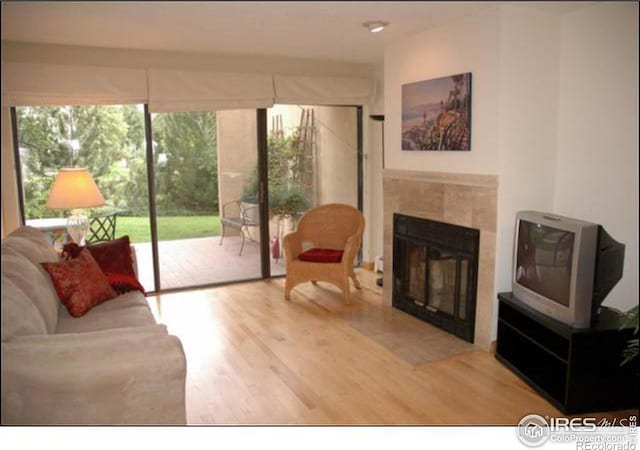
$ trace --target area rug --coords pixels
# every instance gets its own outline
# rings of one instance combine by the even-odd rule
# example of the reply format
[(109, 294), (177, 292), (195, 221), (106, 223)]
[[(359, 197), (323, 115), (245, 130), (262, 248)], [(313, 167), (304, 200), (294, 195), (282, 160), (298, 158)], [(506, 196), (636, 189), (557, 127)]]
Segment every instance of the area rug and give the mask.
[(412, 365), (417, 365), (444, 359), (463, 353), (477, 350), (476, 346), (461, 339), (432, 325), (394, 308), (384, 306), (350, 310), (342, 313), (344, 320), (354, 329), (377, 343)]

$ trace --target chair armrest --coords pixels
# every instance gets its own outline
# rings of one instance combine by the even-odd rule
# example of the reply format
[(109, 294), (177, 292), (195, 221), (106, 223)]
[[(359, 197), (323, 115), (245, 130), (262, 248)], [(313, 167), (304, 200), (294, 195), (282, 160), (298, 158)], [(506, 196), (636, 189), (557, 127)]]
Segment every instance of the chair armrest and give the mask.
[(285, 254), (285, 261), (292, 261), (297, 258), (300, 253), (302, 253), (302, 235), (298, 232), (293, 232), (286, 235), (283, 239), (283, 247)]
[(165, 334), (165, 327), (155, 325), (130, 329), (117, 329), (86, 333), (33, 336), (2, 343), (2, 424), (184, 424), (186, 420), (185, 405), (185, 387), (186, 365), (184, 353), (179, 338)]
[[(222, 217), (220, 218), (229, 217), (240, 217), (241, 213), (240, 208), (240, 201), (236, 200), (232, 200), (222, 205)], [(227, 210), (230, 206), (235, 206), (234, 210), (237, 211), (235, 214), (229, 214), (228, 215)]]
[(345, 244), (343, 256), (342, 263), (346, 265), (351, 266), (356, 257), (361, 244), (361, 240), (362, 236), (359, 232), (357, 234), (350, 236), (347, 240)]
[(259, 205), (247, 206), (243, 206), (241, 203), (240, 208), (242, 219), (243, 224), (249, 226), (259, 226)]

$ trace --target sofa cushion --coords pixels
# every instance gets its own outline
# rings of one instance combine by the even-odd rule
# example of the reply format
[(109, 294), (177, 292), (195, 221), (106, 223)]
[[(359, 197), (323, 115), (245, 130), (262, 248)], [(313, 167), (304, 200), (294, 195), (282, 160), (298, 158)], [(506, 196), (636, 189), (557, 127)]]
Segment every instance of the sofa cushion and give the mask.
[(37, 267), (24, 257), (18, 254), (14, 254), (6, 251), (3, 242), (1, 259), (2, 269), (2, 274), (12, 281), (34, 304), (40, 313), (45, 324), (48, 333), (54, 333), (57, 326), (59, 301), (53, 285), (43, 269)]
[(80, 317), (87, 313), (90, 309), (106, 300), (116, 297), (117, 293), (111, 288), (106, 277), (88, 250), (83, 249), (77, 258), (53, 263), (42, 263), (42, 265), (49, 274), (52, 280), (59, 298), (73, 317)]
[(112, 300), (103, 303), (90, 310), (87, 314), (79, 318), (74, 318), (63, 308), (61, 309), (56, 333), (79, 333), (106, 330), (114, 328), (123, 328), (145, 326), (156, 324), (155, 320), (144, 295), (137, 291), (133, 291), (119, 296)]
[(16, 229), (10, 233), (7, 237), (20, 237), (28, 239), (41, 246), (46, 247), (52, 247), (52, 244), (47, 234), (37, 228), (30, 226), (23, 226)]
[(55, 262), (59, 260), (59, 256), (42, 232), (30, 227), (24, 227), (18, 229), (10, 234), (2, 243), (3, 250), (13, 250), (13, 253), (19, 254), (27, 259), (35, 265), (44, 262)]
[(11, 279), (2, 274), (1, 281), (1, 341), (5, 342), (19, 336), (38, 335), (47, 335), (47, 329), (43, 319), (35, 304), (31, 301), (23, 291), (19, 289)]

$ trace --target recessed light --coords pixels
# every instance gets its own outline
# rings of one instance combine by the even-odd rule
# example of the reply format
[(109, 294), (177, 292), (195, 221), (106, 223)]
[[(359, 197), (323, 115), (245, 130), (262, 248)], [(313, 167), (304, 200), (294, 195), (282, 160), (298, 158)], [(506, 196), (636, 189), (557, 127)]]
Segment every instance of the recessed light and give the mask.
[(389, 24), (388, 22), (380, 21), (370, 21), (363, 23), (363, 26), (369, 30), (370, 32), (375, 33), (382, 31)]

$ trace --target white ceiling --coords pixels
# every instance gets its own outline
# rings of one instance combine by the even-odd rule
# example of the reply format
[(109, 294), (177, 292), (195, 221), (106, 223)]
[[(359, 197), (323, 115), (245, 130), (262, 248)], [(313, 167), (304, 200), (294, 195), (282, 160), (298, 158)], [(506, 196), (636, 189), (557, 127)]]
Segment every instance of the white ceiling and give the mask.
[[(499, 2), (32, 2), (2, 2), (2, 40), (119, 48), (243, 54), (254, 54), (344, 61), (373, 64), (382, 62), (385, 43), (466, 16), (475, 14), (496, 6)], [(589, 5), (594, 2), (531, 2), (518, 3), (560, 14)], [(382, 33), (371, 33), (362, 26), (363, 21), (382, 20), (391, 23)]]

